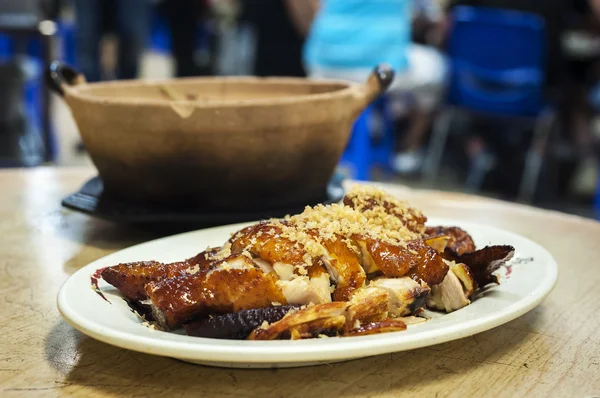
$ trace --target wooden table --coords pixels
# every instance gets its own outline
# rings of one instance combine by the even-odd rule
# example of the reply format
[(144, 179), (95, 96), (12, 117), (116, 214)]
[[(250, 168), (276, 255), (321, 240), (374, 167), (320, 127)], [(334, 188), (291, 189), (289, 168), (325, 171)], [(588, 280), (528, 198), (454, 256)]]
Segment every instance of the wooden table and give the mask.
[(560, 265), (559, 281), (553, 293), (538, 307), (526, 315), (501, 327), (462, 340), (417, 350), (318, 367), (277, 370), (236, 370), (195, 366), (175, 360), (136, 353), (97, 342), (74, 330), (61, 319), (54, 303), (59, 286), (75, 271), (93, 260), (130, 245), (157, 237), (157, 233), (116, 225), (62, 209), (59, 200), (95, 173), (91, 168), (71, 169), (40, 168), (35, 170), (0, 171), (0, 291), (1, 295), (0, 358), (0, 397), (17, 397), (34, 395), (119, 396), (179, 396), (186, 391), (190, 396), (255, 397), (324, 397), (355, 396), (396, 397), (402, 394), (424, 397), (437, 396), (477, 397), (486, 396), (524, 397), (543, 396), (600, 397), (600, 223), (571, 216), (464, 195), (410, 190), (402, 187), (388, 187), (393, 193), (409, 200), (430, 216), (467, 219), (507, 229), (535, 240), (550, 250)]

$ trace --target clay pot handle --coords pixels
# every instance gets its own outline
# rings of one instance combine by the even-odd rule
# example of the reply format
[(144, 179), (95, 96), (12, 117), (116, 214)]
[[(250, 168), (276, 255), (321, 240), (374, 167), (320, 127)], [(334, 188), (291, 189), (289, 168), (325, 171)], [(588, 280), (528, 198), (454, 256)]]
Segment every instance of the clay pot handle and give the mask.
[(50, 89), (61, 96), (64, 96), (69, 86), (75, 86), (86, 82), (85, 77), (73, 67), (67, 64), (64, 64), (59, 61), (53, 61), (50, 65), (45, 75), (46, 81)]
[(381, 64), (376, 66), (367, 79), (366, 83), (356, 86), (356, 91), (355, 96), (357, 100), (357, 114), (361, 112), (374, 100), (387, 90), (393, 81), (394, 77), (394, 71), (388, 64)]

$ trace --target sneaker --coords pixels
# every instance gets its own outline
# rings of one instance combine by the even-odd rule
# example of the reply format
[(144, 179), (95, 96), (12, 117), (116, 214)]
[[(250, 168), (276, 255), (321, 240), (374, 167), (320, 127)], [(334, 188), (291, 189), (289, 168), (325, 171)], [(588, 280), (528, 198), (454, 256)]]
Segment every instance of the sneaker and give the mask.
[(413, 174), (417, 172), (421, 169), (424, 159), (423, 154), (417, 151), (410, 151), (408, 152), (403, 152), (396, 154), (392, 161), (392, 167), (395, 172), (402, 175)]
[(592, 157), (590, 157), (582, 160), (575, 173), (571, 185), (571, 190), (573, 194), (579, 197), (593, 197), (597, 189), (598, 175), (600, 165), (597, 159)]

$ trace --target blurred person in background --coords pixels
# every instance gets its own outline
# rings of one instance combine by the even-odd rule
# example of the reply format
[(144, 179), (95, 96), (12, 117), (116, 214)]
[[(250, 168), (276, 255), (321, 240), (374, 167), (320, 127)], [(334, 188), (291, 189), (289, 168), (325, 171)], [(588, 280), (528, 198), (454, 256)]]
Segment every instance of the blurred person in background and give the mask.
[(569, 31), (564, 41), (568, 62), (568, 78), (565, 93), (564, 109), (566, 122), (574, 140), (580, 159), (579, 165), (576, 171), (570, 188), (572, 193), (581, 197), (591, 197), (595, 192), (600, 164), (598, 160), (598, 146), (594, 139), (592, 118), (600, 111), (600, 10), (599, 1), (573, 0), (570, 4), (568, 27)]
[(318, 7), (318, 0), (271, 0), (267, 1), (241, 0), (241, 21), (248, 24), (253, 28), (255, 40), (255, 50), (253, 71), (256, 76), (284, 76), (301, 77), (306, 76), (302, 60), (302, 50), (306, 36)]
[(78, 67), (88, 81), (98, 81), (103, 79), (100, 52), (100, 46), (101, 40), (108, 27), (115, 31), (119, 39), (116, 72), (116, 79), (132, 79), (138, 76), (141, 55), (145, 48), (149, 32), (151, 19), (151, 7), (153, 3), (151, 0), (74, 0), (76, 23), (77, 27), (76, 34), (76, 54)]
[[(578, 193), (594, 193), (598, 169), (597, 150), (594, 146), (591, 128), (591, 115), (587, 93), (593, 80), (596, 63), (587, 58), (581, 59), (574, 59), (568, 55), (565, 40), (569, 26), (569, 15), (577, 15), (575, 24), (580, 26), (584, 21), (588, 31), (590, 26), (597, 26), (600, 19), (600, 0), (451, 0), (448, 5), (449, 13), (454, 6), (462, 5), (498, 8), (533, 13), (544, 18), (547, 41), (545, 86), (547, 97), (552, 101), (560, 104), (566, 129), (576, 148), (580, 166), (573, 179), (572, 190)], [(472, 158), (482, 151), (485, 145), (480, 136), (475, 136), (468, 140), (467, 153)], [(445, 23), (446, 28), (450, 25)], [(596, 29), (596, 34), (600, 31)]]
[[(456, 6), (464, 5), (476, 7), (486, 7), (527, 12), (541, 16), (544, 20), (547, 40), (546, 69), (545, 84), (550, 94), (555, 94), (554, 92), (562, 81), (565, 71), (565, 59), (562, 48), (561, 40), (565, 30), (568, 5), (570, 0), (546, 0), (542, 1), (536, 0), (452, 0), (448, 2), (448, 11), (451, 12), (452, 8)], [(448, 20), (444, 23), (446, 30), (446, 35), (449, 24)]]
[[(164, 0), (161, 9), (165, 14), (171, 35), (172, 50), (172, 54), (175, 61), (175, 75), (178, 77), (186, 77), (206, 75), (212, 74), (212, 66), (210, 60), (201, 63), (197, 58), (198, 32), (197, 28), (199, 23), (205, 23), (210, 14), (211, 1), (207, 0)], [(224, 0), (212, 0), (212, 2), (222, 1)]]
[(397, 94), (401, 97), (409, 92), (414, 98), (414, 105), (410, 112), (410, 127), (403, 139), (398, 141), (397, 152), (392, 165), (397, 172), (403, 174), (412, 174), (421, 167), (423, 158), (421, 147), (432, 120), (433, 112), (436, 108), (441, 97), (446, 73), (446, 63), (442, 55), (435, 48), (416, 44), (411, 41), (412, 20), (416, 5), (424, 3), (411, 0), (322, 0), (319, 11), (313, 24), (305, 46), (304, 60), (310, 77), (322, 79), (340, 79), (364, 83), (375, 65), (382, 63), (389, 64), (397, 74), (389, 92), (391, 97)]
[[(546, 97), (555, 103), (560, 96), (565, 73), (565, 59), (561, 45), (561, 38), (565, 29), (565, 17), (569, 0), (547, 0), (543, 1), (533, 0), (452, 0), (447, 3), (447, 13), (441, 34), (442, 42), (446, 41), (450, 33), (452, 9), (457, 6), (487, 7), (533, 13), (543, 18), (545, 24), (546, 42), (545, 79), (544, 84)], [(491, 167), (489, 153), (492, 146), (495, 153), (513, 153), (518, 144), (510, 139), (510, 135), (503, 132), (499, 135), (493, 126), (485, 126), (484, 128), (475, 130), (469, 129), (464, 143), (467, 159), (472, 167), (487, 169)], [(507, 182), (501, 179), (496, 183), (498, 190), (507, 190)], [(516, 171), (512, 170), (506, 173), (513, 180), (511, 173)]]

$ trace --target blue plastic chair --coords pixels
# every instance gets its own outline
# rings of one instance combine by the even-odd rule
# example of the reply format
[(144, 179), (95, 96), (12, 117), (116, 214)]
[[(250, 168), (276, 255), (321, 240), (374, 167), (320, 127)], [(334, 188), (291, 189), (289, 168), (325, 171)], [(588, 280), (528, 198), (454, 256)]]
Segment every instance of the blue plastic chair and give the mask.
[[(28, 38), (26, 44), (26, 52), (22, 61), (22, 66), (26, 68), (26, 79), (24, 87), (24, 108), (30, 131), (34, 136), (40, 140), (40, 145), (43, 145), (41, 141), (41, 132), (43, 128), (41, 119), (43, 111), (42, 104), (42, 91), (44, 84), (41, 71), (43, 67), (43, 63), (40, 56), (43, 50), (39, 39), (33, 38)], [(0, 60), (5, 59), (12, 59), (15, 55), (15, 44), (13, 39), (10, 35), (0, 34)], [(47, 152), (45, 160), (54, 161), (58, 151), (55, 136), (53, 131), (49, 131), (48, 143), (48, 148), (43, 148)], [(34, 156), (31, 161), (27, 161), (24, 165), (36, 165), (42, 162), (43, 158)]]
[(60, 37), (60, 56), (63, 61), (71, 65), (75, 66), (77, 65), (76, 48), (76, 27), (74, 22), (70, 21), (57, 21), (58, 29), (58, 34)]
[[(393, 155), (395, 139), (395, 128), (386, 97), (382, 96), (364, 110), (355, 123), (352, 131), (350, 140), (340, 162), (344, 166), (348, 166), (351, 170), (349, 177), (362, 181), (367, 181), (372, 179), (371, 170), (376, 166), (380, 167), (386, 172), (391, 170), (391, 160)], [(374, 135), (371, 126), (372, 119), (377, 111), (382, 121), (381, 125), (382, 131), (379, 139), (374, 140)]]
[(151, 33), (150, 33), (147, 46), (156, 52), (163, 54), (167, 54), (171, 52), (172, 47), (171, 36), (166, 18), (155, 9), (152, 18)]
[(500, 118), (521, 123), (532, 123), (534, 127), (534, 136), (528, 153), (519, 191), (519, 198), (524, 201), (531, 201), (539, 178), (544, 154), (555, 120), (554, 109), (546, 103), (543, 95), (545, 72), (545, 53), (546, 41), (544, 20), (539, 16), (529, 13), (481, 7), (460, 6), (453, 9), (453, 22), (448, 45), (448, 54), (450, 62), (450, 78), (447, 94), (447, 106), (434, 123), (432, 137), (424, 169), (425, 177), (432, 183), (437, 177), (446, 141), (454, 116), (459, 112), (468, 112), (492, 119)]

